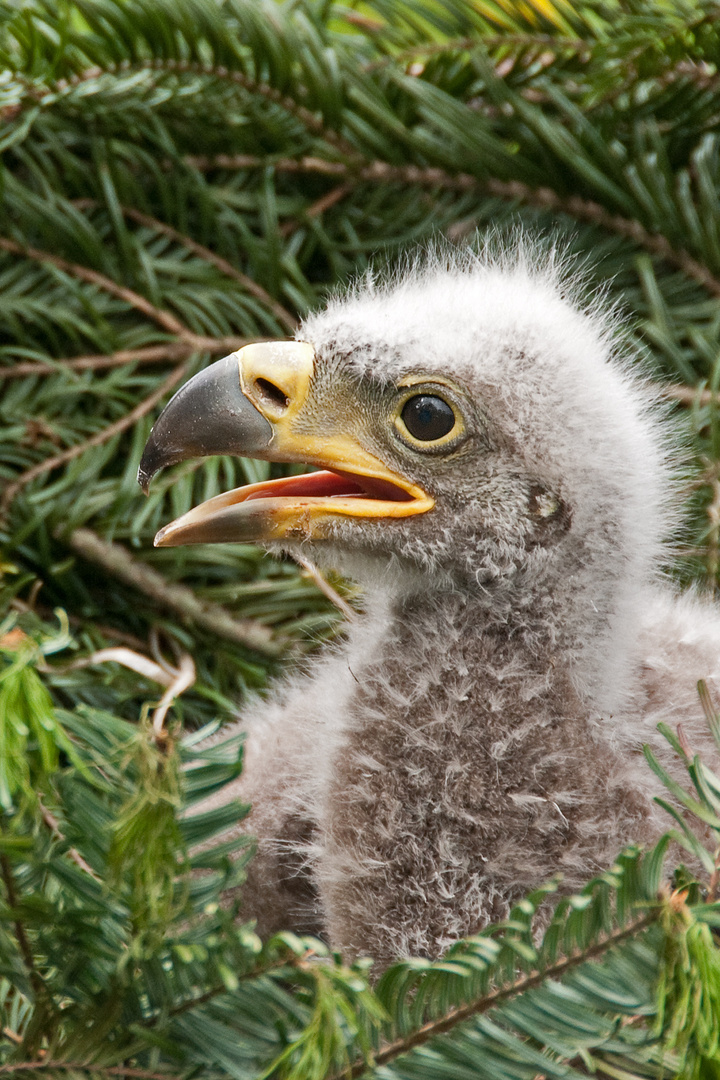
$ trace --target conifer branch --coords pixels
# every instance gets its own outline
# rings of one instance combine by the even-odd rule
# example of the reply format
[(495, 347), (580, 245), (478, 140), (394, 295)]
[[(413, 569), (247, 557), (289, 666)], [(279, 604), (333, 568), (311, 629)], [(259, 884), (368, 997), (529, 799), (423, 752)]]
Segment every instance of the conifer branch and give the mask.
[(149, 1070), (124, 1066), (102, 1066), (91, 1062), (87, 1063), (57, 1060), (49, 1060), (44, 1057), (37, 1060), (0, 1065), (0, 1075), (11, 1075), (15, 1073), (31, 1071), (77, 1071), (91, 1073), (95, 1076), (110, 1076), (129, 1077), (133, 1080), (180, 1080), (184, 1073), (176, 1073)]
[(159, 572), (131, 556), (121, 545), (104, 541), (89, 529), (81, 528), (71, 533), (67, 539), (69, 546), (82, 557), (103, 567), (106, 572), (136, 588), (161, 606), (211, 631), (218, 636), (271, 656), (277, 655), (283, 650), (284, 640), (268, 628), (251, 619), (238, 619), (219, 605), (199, 599), (191, 589), (185, 586), (169, 583)]
[(41, 376), (55, 374), (62, 370), (80, 371), (85, 370), (101, 370), (132, 365), (159, 364), (188, 358), (200, 351), (212, 355), (225, 354), (238, 350), (250, 342), (248, 338), (226, 337), (174, 341), (144, 348), (120, 350), (116, 352), (55, 359), (51, 362), (33, 361), (15, 363), (11, 366), (0, 367), (0, 380), (31, 376)]
[(515, 47), (520, 48), (538, 48), (561, 51), (571, 51), (578, 60), (583, 61), (588, 59), (592, 50), (591, 44), (583, 39), (566, 37), (561, 35), (508, 33), (458, 38), (447, 41), (421, 42), (393, 54), (363, 65), (363, 71), (370, 73), (413, 60), (417, 57), (435, 57), (450, 53), (477, 50), (490, 51), (497, 48)]
[(346, 178), (346, 184), (395, 182), (443, 188), (460, 192), (481, 191), (502, 199), (520, 202), (538, 209), (562, 213), (627, 238), (654, 255), (675, 266), (714, 295), (720, 298), (720, 281), (701, 263), (684, 250), (675, 248), (664, 235), (648, 231), (640, 222), (611, 213), (598, 203), (575, 196), (564, 197), (547, 187), (534, 188), (520, 181), (504, 181), (493, 177), (479, 178), (467, 173), (452, 174), (440, 168), (411, 165), (396, 166), (377, 160), (358, 167), (342, 162), (333, 162), (314, 157), (270, 159), (249, 155), (219, 155), (211, 157), (191, 156), (185, 158), (187, 163), (198, 170), (267, 168), (269, 164), (279, 172), (311, 173)]
[[(246, 983), (269, 975), (284, 976), (290, 969), (303, 970), (308, 970), (307, 957), (314, 955), (309, 949), (305, 954), (285, 956), (277, 960), (258, 964), (236, 976), (239, 982)], [(202, 1005), (206, 1004), (221, 995), (227, 993), (227, 987), (225, 983), (218, 983), (194, 998), (188, 998), (169, 1009), (168, 1016), (176, 1018)], [(156, 1026), (158, 1017), (154, 1017), (144, 1023), (143, 1027), (152, 1028)]]
[[(189, 74), (200, 75), (234, 83), (250, 93), (260, 96), (280, 107), (293, 116), (311, 133), (322, 138), (340, 152), (353, 156), (357, 154), (357, 149), (338, 132), (326, 124), (311, 110), (269, 84), (255, 80), (243, 72), (229, 69), (222, 65), (207, 65), (198, 62), (168, 58), (155, 58), (151, 60), (137, 62), (125, 61), (108, 69), (116, 73), (134, 70), (146, 70), (179, 74)], [(93, 69), (92, 75), (98, 74), (97, 69)]]
[(313, 134), (320, 137), (343, 152), (356, 153), (355, 149), (337, 132), (325, 125), (315, 113), (269, 84), (255, 80), (243, 72), (229, 69), (222, 65), (205, 64), (196, 61), (166, 57), (155, 57), (151, 59), (136, 61), (124, 60), (119, 63), (110, 63), (105, 66), (97, 65), (75, 73), (65, 79), (54, 80), (44, 88), (14, 72), (13, 79), (25, 87), (26, 95), (35, 103), (40, 103), (44, 98), (83, 84), (107, 74), (118, 75), (132, 71), (147, 71), (180, 75), (187, 74), (199, 75), (232, 83), (277, 105), (292, 115)]
[(125, 302), (151, 319), (168, 332), (179, 337), (194, 338), (194, 334), (169, 312), (158, 309), (144, 297), (132, 290), (119, 284), (101, 273), (79, 264), (73, 263), (57, 255), (28, 246), (23, 245), (7, 237), (0, 237), (0, 249), (19, 255), (40, 263), (47, 263), (77, 278), (100, 288)]
[[(54, 839), (64, 843), (66, 838), (60, 829), (58, 820), (44, 804), (41, 796), (38, 794), (38, 801), (42, 820), (49, 829)], [(81, 870), (97, 880), (101, 880), (89, 864), (78, 851), (76, 847), (70, 846), (67, 851), (68, 856)]]
[(13, 910), (13, 923), (15, 935), (20, 951), (30, 984), (38, 997), (47, 997), (45, 985), (36, 967), (33, 952), (23, 922), (17, 913), (18, 900), (12, 866), (8, 856), (4, 853), (0, 853), (0, 872), (6, 889), (8, 906)]
[[(447, 1032), (466, 1020), (485, 1013), (501, 1003), (529, 990), (539, 987), (548, 980), (559, 979), (570, 970), (602, 955), (621, 942), (637, 935), (658, 921), (659, 911), (655, 909), (618, 930), (602, 936), (591, 945), (542, 969), (523, 976), (511, 984), (497, 989), (475, 1000), (453, 1009), (436, 1019), (430, 1021), (406, 1035), (380, 1048), (373, 1056), (373, 1066), (383, 1065), (438, 1036)], [(327, 1080), (356, 1080), (368, 1067), (367, 1060), (359, 1059), (349, 1067), (334, 1074)]]
[(685, 60), (681, 60), (672, 68), (659, 77), (658, 82), (660, 87), (665, 88), (681, 80), (691, 81), (698, 89), (705, 90), (720, 91), (720, 77), (707, 63), (696, 63)]
[[(292, 333), (297, 325), (297, 320), (261, 286), (248, 276), (237, 269), (232, 264), (203, 245), (168, 224), (132, 207), (120, 206), (121, 213), (126, 217), (179, 243), (206, 261), (217, 267), (223, 274), (239, 282), (245, 290), (265, 304), (285, 327)], [(73, 200), (73, 205), (80, 209), (98, 208), (104, 205), (97, 200), (84, 198)]]
[(39, 476), (73, 460), (89, 449), (101, 445), (131, 427), (151, 410), (186, 374), (189, 364), (189, 359), (176, 366), (158, 387), (132, 410), (123, 416), (84, 441), (40, 462), (21, 473), (16, 480), (5, 489), (0, 502), (0, 511), (6, 511), (23, 487)]

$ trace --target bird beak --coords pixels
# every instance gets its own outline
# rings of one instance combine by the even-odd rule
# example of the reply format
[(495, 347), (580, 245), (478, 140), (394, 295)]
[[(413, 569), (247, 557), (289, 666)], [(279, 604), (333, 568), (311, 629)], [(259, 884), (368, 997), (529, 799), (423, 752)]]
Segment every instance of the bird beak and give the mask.
[(154, 540), (156, 546), (177, 546), (186, 544), (286, 539), (318, 539), (328, 534), (328, 526), (339, 518), (395, 518), (425, 512), (435, 504), (428, 494), (392, 470), (361, 445), (357, 437), (335, 417), (314, 415), (312, 393), (315, 356), (313, 347), (305, 342), (268, 342), (249, 345), (204, 369), (183, 386), (167, 405), (152, 430), (139, 467), (138, 480), (146, 494), (152, 477), (162, 468), (190, 458), (220, 454), (231, 454), (284, 462), (305, 462), (324, 471), (244, 486), (208, 500), (160, 530)]

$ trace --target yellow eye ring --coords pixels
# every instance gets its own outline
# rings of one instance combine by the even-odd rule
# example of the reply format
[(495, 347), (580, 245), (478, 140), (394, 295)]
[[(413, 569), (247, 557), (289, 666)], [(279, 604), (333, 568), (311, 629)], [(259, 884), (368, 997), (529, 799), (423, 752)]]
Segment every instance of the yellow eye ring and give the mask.
[(465, 424), (460, 410), (445, 386), (426, 382), (417, 382), (405, 386), (396, 404), (393, 420), (395, 428), (404, 441), (417, 449), (431, 452), (455, 445), (465, 433)]

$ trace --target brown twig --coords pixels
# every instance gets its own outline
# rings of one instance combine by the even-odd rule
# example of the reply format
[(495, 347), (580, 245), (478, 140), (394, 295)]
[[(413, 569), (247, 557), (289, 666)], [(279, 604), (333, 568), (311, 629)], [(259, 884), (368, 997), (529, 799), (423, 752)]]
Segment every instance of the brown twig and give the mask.
[[(204, 155), (185, 155), (183, 161), (191, 167), (201, 171), (216, 169), (251, 169), (271, 167), (280, 172), (313, 173), (343, 177), (352, 175), (355, 170), (348, 163), (339, 161), (333, 162), (310, 156), (299, 158), (283, 158), (275, 159), (246, 154), (219, 154), (210, 156)], [(172, 162), (168, 160), (167, 165), (171, 166)]]
[(22, 488), (38, 476), (73, 460), (92, 447), (101, 445), (116, 435), (126, 430), (155, 407), (158, 402), (181, 380), (187, 371), (189, 361), (187, 360), (175, 367), (162, 384), (129, 412), (80, 444), (75, 445), (56, 455), (36, 464), (19, 475), (17, 479), (5, 489), (0, 504), (0, 510), (6, 510)]
[(669, 400), (674, 400), (686, 405), (692, 405), (696, 404), (704, 406), (713, 404), (720, 405), (720, 391), (713, 391), (705, 389), (699, 390), (689, 387), (678, 385), (660, 385), (658, 388), (661, 395)]
[(252, 619), (237, 619), (222, 606), (199, 599), (190, 588), (168, 582), (159, 572), (133, 557), (120, 545), (104, 541), (89, 529), (79, 528), (68, 536), (69, 546), (84, 558), (102, 566), (108, 573), (137, 589), (163, 607), (213, 632), (219, 637), (236, 642), (270, 656), (281, 654), (286, 643), (267, 627)]
[(349, 620), (353, 620), (356, 616), (356, 612), (333, 587), (313, 563), (300, 553), (294, 553), (293, 558), (312, 579), (318, 588), (343, 614)]
[(238, 350), (248, 343), (250, 339), (235, 337), (202, 339), (194, 337), (136, 349), (121, 350), (108, 354), (92, 354), (43, 362), (26, 361), (0, 368), (0, 380), (37, 375), (53, 374), (61, 370), (103, 370), (133, 364), (149, 364), (170, 362), (186, 358), (199, 350), (210, 354), (227, 353)]
[[(164, 727), (165, 718), (174, 700), (193, 685), (196, 680), (196, 670), (192, 657), (186, 652), (180, 654), (176, 665), (169, 664), (161, 655), (154, 661), (143, 652), (123, 646), (97, 650), (86, 656), (67, 664), (51, 666), (45, 662), (38, 664), (38, 670), (56, 674), (109, 662), (117, 663), (165, 687), (165, 692), (153, 710), (152, 719), (153, 740), (158, 744), (165, 744), (168, 740), (168, 734)], [(59, 840), (64, 839), (57, 822), (41, 803), (44, 819)], [(95, 875), (83, 858), (72, 848), (69, 853), (82, 868)]]
[(41, 1059), (34, 1061), (0, 1065), (0, 1075), (11, 1075), (16, 1072), (22, 1072), (38, 1070), (54, 1070), (91, 1072), (95, 1075), (103, 1075), (135, 1078), (133, 1080), (177, 1080), (177, 1075), (169, 1072), (154, 1072), (150, 1070), (122, 1066), (102, 1066), (95, 1063), (74, 1062)]
[[(45, 994), (46, 990), (44, 983), (35, 966), (33, 955), (22, 919), (17, 914), (14, 920), (15, 935), (31, 985), (38, 996)], [(17, 911), (18, 901), (11, 864), (7, 855), (3, 853), (0, 857), (0, 872), (4, 882), (7, 894), (8, 905), (13, 911)]]
[(598, 203), (575, 196), (564, 197), (547, 187), (534, 188), (519, 181), (506, 181), (495, 178), (482, 179), (466, 173), (452, 174), (441, 168), (410, 165), (396, 166), (379, 160), (358, 165), (312, 157), (271, 159), (249, 155), (217, 155), (212, 157), (187, 157), (186, 161), (200, 171), (215, 168), (235, 169), (266, 168), (270, 166), (281, 172), (309, 173), (346, 178), (348, 183), (381, 183), (396, 182), (446, 188), (460, 192), (478, 190), (506, 200), (514, 200), (536, 208), (564, 214), (600, 227), (631, 240), (652, 254), (677, 267), (708, 290), (712, 295), (720, 297), (720, 281), (701, 263), (684, 250), (674, 248), (666, 237), (649, 231), (640, 222), (611, 213)]
[(179, 337), (195, 337), (173, 314), (156, 307), (144, 297), (130, 289), (117, 283), (103, 274), (82, 265), (73, 263), (52, 253), (21, 244), (7, 237), (0, 237), (0, 249), (42, 263), (47, 263), (77, 278), (100, 288), (125, 302), (151, 319), (168, 332)]
[[(53, 838), (61, 842), (66, 839), (59, 827), (59, 821), (44, 805), (41, 798), (38, 798), (42, 819), (51, 831)], [(101, 879), (74, 846), (67, 849), (67, 856), (72, 859), (80, 869), (88, 874), (97, 881)]]
[[(248, 276), (240, 271), (228, 261), (167, 223), (163, 222), (132, 207), (120, 206), (121, 213), (126, 217), (172, 239), (214, 266), (227, 276), (241, 284), (245, 290), (253, 295), (269, 308), (282, 324), (292, 333), (297, 325), (297, 320), (261, 286)], [(90, 198), (75, 199), (72, 204), (79, 209), (104, 207), (100, 201)]]
[[(346, 197), (353, 189), (351, 185), (345, 183), (338, 186), (315, 201), (302, 215), (303, 219), (313, 218), (318, 216)], [(282, 236), (286, 238), (296, 231), (299, 226), (299, 221), (293, 220), (282, 225), (279, 231)]]
[[(450, 1010), (440, 1017), (429, 1022), (407, 1035), (387, 1044), (373, 1055), (373, 1066), (380, 1066), (446, 1032), (472, 1017), (486, 1013), (502, 1002), (541, 985), (548, 980), (556, 980), (573, 968), (604, 953), (610, 948), (645, 929), (657, 921), (657, 911), (653, 910), (634, 921), (622, 929), (605, 936), (586, 949), (566, 957), (542, 970), (533, 972), (474, 1001)], [(354, 1080), (368, 1069), (368, 1061), (359, 1059), (350, 1066), (332, 1075), (328, 1080)]]
[(412, 61), (415, 57), (422, 56), (432, 57), (450, 52), (468, 51), (480, 48), (487, 50), (506, 47), (555, 49), (572, 51), (579, 60), (586, 60), (591, 54), (592, 46), (584, 40), (544, 34), (519, 34), (499, 34), (459, 38), (444, 42), (420, 42), (393, 55), (363, 65), (362, 70), (369, 73), (400, 62)]

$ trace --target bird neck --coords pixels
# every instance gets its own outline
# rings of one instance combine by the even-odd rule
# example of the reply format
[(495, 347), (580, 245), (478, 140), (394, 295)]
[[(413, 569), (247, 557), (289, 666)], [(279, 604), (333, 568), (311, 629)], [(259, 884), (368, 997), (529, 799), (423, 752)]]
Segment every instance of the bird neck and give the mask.
[(555, 648), (557, 635), (546, 614), (529, 609), (513, 613), (507, 602), (490, 604), (487, 594), (473, 597), (457, 592), (424, 595), (418, 594), (396, 601), (391, 608), (389, 626), (374, 664), (375, 678), (403, 695), (409, 707), (408, 718), (416, 715), (422, 724), (439, 707), (452, 709), (454, 705), (477, 716), (501, 701), (506, 720), (521, 711), (511, 706), (511, 698), (519, 694), (525, 707), (533, 700), (550, 698), (552, 689), (558, 683), (569, 684), (567, 666)]
[(390, 599), (368, 598), (368, 613), (376, 611), (372, 668), (378, 680), (390, 683), (417, 704), (424, 694), (437, 696), (438, 692), (476, 699), (475, 712), (493, 697), (509, 708), (510, 687), (516, 686), (526, 705), (533, 700), (565, 702), (574, 714), (607, 715), (617, 710), (626, 696), (627, 676), (631, 666), (638, 608), (637, 585), (632, 592), (633, 613), (621, 587), (614, 587), (612, 607), (605, 599), (606, 593), (597, 592), (580, 572), (550, 586), (541, 579), (487, 584), (475, 590), (442, 590), (410, 593)]

